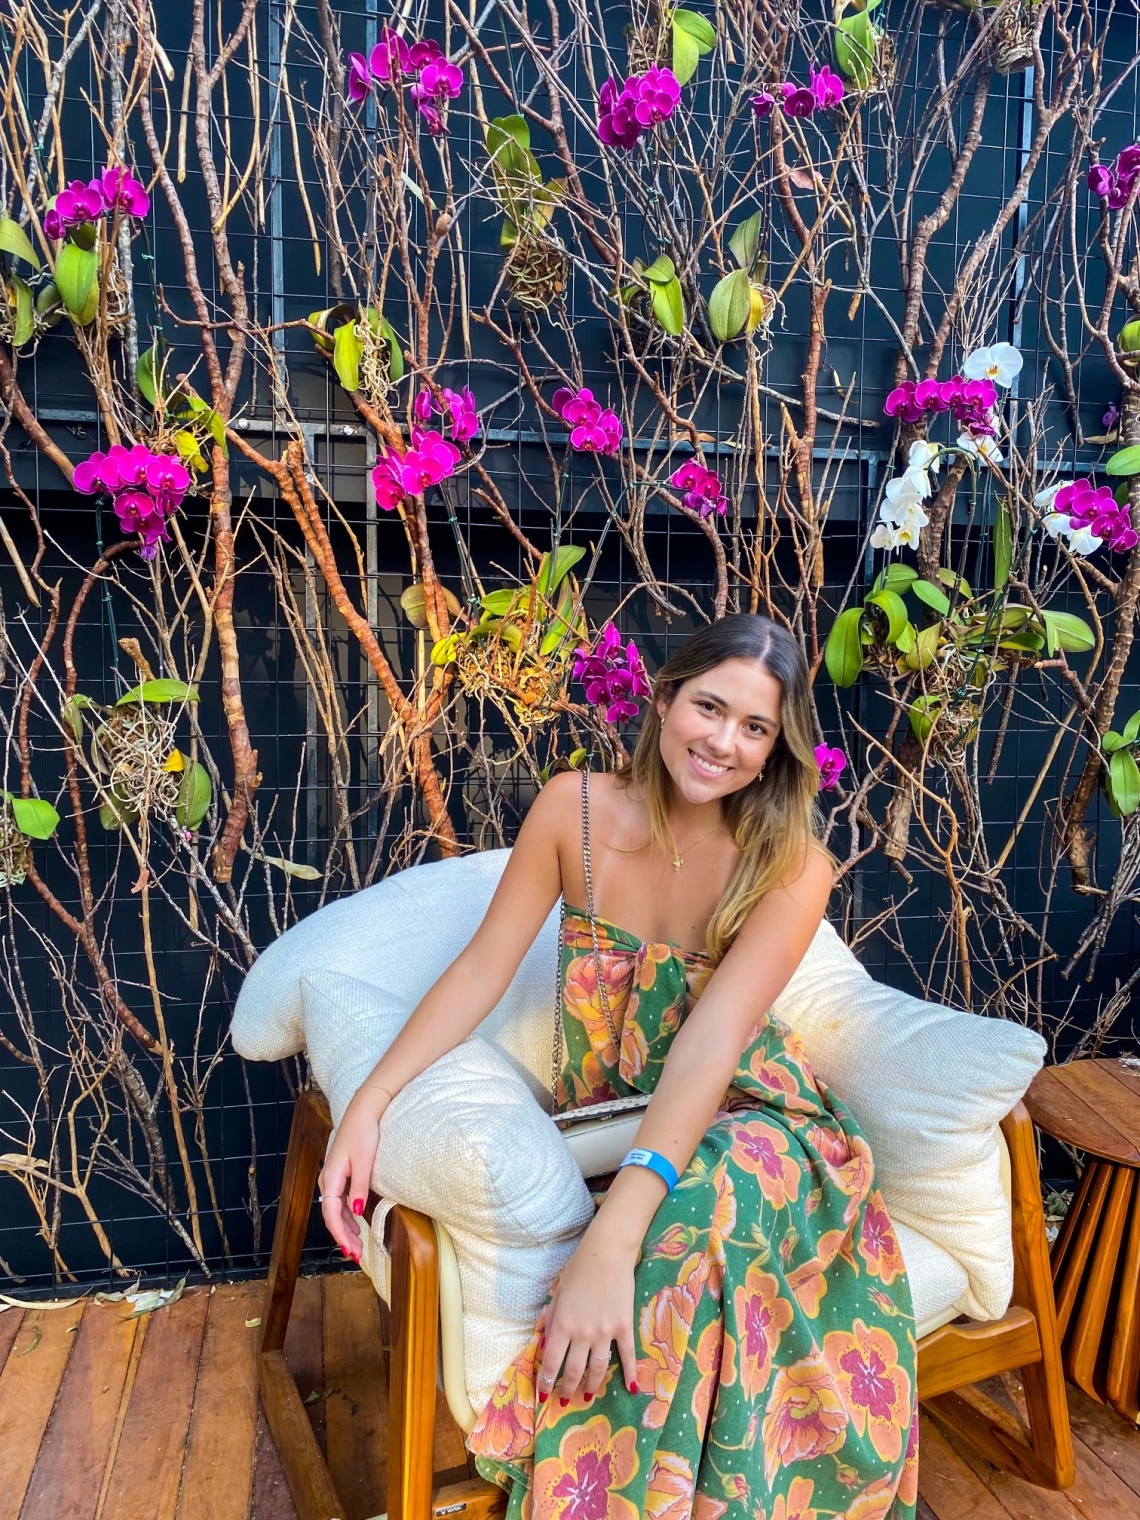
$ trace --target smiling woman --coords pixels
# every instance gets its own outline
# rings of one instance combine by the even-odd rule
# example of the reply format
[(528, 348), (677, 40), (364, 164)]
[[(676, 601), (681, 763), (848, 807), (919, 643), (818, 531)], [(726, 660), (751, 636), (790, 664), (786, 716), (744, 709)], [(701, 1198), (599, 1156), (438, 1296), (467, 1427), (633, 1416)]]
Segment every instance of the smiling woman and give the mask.
[(476, 935), (425, 996), (349, 1106), (329, 1150), (320, 1185), (325, 1221), (345, 1252), (359, 1255), (361, 1213), (377, 1147), (378, 1121), (396, 1092), (463, 1039), (497, 1002), (560, 895), (563, 900), (555, 1095), (560, 1112), (649, 1095), (635, 1143), (602, 1196), (596, 1215), (554, 1284), (528, 1344), (503, 1373), (468, 1440), (481, 1474), (509, 1491), (508, 1520), (632, 1520), (672, 1508), (704, 1520), (738, 1520), (794, 1505), (833, 1514), (862, 1499), (867, 1513), (909, 1520), (917, 1495), (917, 1428), (912, 1300), (898, 1243), (874, 1180), (870, 1147), (849, 1112), (816, 1078), (799, 1038), (768, 1012), (793, 975), (822, 920), (834, 864), (813, 831), (819, 777), (807, 667), (795, 640), (767, 618), (736, 614), (701, 629), (661, 668), (631, 762), (617, 777), (567, 772), (550, 779), (533, 805)]

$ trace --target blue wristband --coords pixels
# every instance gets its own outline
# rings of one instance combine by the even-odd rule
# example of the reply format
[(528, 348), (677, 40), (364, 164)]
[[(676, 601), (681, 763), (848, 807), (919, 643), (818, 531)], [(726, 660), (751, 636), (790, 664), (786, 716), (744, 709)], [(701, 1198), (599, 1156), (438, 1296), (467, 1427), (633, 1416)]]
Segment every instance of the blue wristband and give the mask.
[(668, 1191), (672, 1191), (678, 1180), (678, 1172), (668, 1159), (656, 1152), (646, 1149), (631, 1149), (620, 1164), (619, 1170), (628, 1165), (642, 1166), (653, 1171), (665, 1181)]

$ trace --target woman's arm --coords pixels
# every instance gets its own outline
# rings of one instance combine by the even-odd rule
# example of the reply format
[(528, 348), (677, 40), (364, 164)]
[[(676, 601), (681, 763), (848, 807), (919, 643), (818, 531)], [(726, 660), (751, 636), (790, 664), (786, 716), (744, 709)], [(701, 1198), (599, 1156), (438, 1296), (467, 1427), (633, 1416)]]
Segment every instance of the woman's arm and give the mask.
[[(833, 883), (833, 868), (826, 855), (813, 850), (800, 876), (767, 894), (751, 913), (671, 1045), (660, 1079), (637, 1133), (636, 1145), (665, 1155), (680, 1173), (685, 1170), (723, 1101), (753, 1031), (790, 980), (820, 924)], [(649, 1169), (633, 1166), (620, 1170), (577, 1251), (563, 1271), (544, 1349), (540, 1395), (552, 1387), (565, 1355), (560, 1396), (570, 1399), (583, 1381), (590, 1396), (600, 1387), (608, 1363), (610, 1342), (616, 1339), (628, 1387), (637, 1373), (631, 1316), (633, 1270), (643, 1239), (666, 1192), (664, 1181)]]
[(355, 1095), (336, 1133), (319, 1180), (326, 1225), (346, 1256), (359, 1258), (360, 1232), (354, 1216), (362, 1214), (378, 1142), (378, 1123), (389, 1101), (405, 1085), (469, 1035), (501, 999), (561, 892), (559, 844), (568, 819), (574, 819), (579, 783), (577, 776), (559, 775), (542, 789), (526, 816), (508, 862), (485, 915), (471, 941), (421, 999), (402, 1030)]

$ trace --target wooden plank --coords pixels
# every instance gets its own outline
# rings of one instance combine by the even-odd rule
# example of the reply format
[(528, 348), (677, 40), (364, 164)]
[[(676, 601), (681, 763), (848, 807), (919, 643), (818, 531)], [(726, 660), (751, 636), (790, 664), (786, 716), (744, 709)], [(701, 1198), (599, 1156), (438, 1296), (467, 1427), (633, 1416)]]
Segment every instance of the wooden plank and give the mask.
[(1140, 1495), (1140, 1431), (1125, 1422), (1118, 1414), (1091, 1398), (1081, 1390), (1071, 1386), (1068, 1390), (1071, 1428), (1075, 1437), (1100, 1458), (1135, 1494)]
[(259, 1383), (263, 1413), (276, 1442), (278, 1453), (301, 1520), (344, 1520), (345, 1507), (335, 1489), (282, 1351), (262, 1351), (259, 1357)]
[(257, 1426), (252, 1499), (250, 1520), (298, 1520), (297, 1511), (291, 1496), (279, 1453), (263, 1413), (259, 1411)]
[(920, 1413), (919, 1476), (921, 1495), (938, 1520), (1009, 1520), (1003, 1508), (973, 1471), (954, 1450), (930, 1417)]
[[(1096, 1062), (1079, 1061), (1055, 1068), (1060, 1082), (1085, 1109), (1084, 1124), (1090, 1133), (1100, 1134), (1109, 1127), (1119, 1137), (1115, 1148), (1104, 1152), (1107, 1159), (1134, 1165), (1140, 1164), (1140, 1101)], [(1086, 1144), (1079, 1147), (1086, 1150), (1096, 1148)]]
[[(192, 1411), (210, 1294), (207, 1289), (188, 1289), (180, 1301), (149, 1315), (142, 1351), (118, 1445), (99, 1512), (108, 1520), (172, 1520), (176, 1510), (187, 1436)], [(212, 1398), (213, 1390), (203, 1389), (203, 1397)]]
[[(120, 1405), (135, 1340), (142, 1330), (141, 1321), (124, 1312), (124, 1305), (87, 1305), (74, 1337), (75, 1341), (40, 1448), (20, 1514), (22, 1520), (93, 1520), (120, 1410)], [(75, 1323), (70, 1311), (52, 1311), (67, 1324)]]
[(76, 1342), (77, 1330), (85, 1305), (66, 1310), (25, 1310), (0, 1375), (0, 1452), (3, 1456), (4, 1483), (0, 1484), (0, 1520), (17, 1520), (68, 1361)]
[(1093, 1396), (1101, 1396), (1104, 1388), (1097, 1374), (1111, 1303), (1113, 1283), (1116, 1275), (1121, 1243), (1128, 1218), (1133, 1182), (1136, 1174), (1130, 1168), (1114, 1168), (1108, 1201), (1098, 1228), (1090, 1265), (1074, 1319), (1070, 1321), (1063, 1349), (1064, 1367), (1069, 1380)]
[[(1037, 1126), (1053, 1136), (1080, 1149), (1110, 1160), (1140, 1162), (1140, 1148), (1126, 1126), (1123, 1132), (1115, 1121), (1115, 1113), (1107, 1099), (1102, 1104), (1099, 1093), (1089, 1096), (1092, 1084), (1109, 1094), (1121, 1093), (1120, 1109), (1128, 1095), (1107, 1077), (1093, 1077), (1091, 1085), (1085, 1074), (1075, 1075), (1079, 1066), (1093, 1063), (1074, 1063), (1070, 1065), (1046, 1067), (1037, 1074), (1023, 1100)], [(1134, 1134), (1140, 1130), (1134, 1114), (1131, 1121)]]
[(327, 1385), (327, 1448), (330, 1477), (346, 1509), (346, 1520), (365, 1520), (386, 1511), (387, 1456), (388, 1452), (387, 1383), (377, 1295), (371, 1281), (362, 1273), (340, 1273), (324, 1279), (324, 1372)]
[(24, 1310), (8, 1307), (0, 1316), (0, 1372), (2, 1372), (10, 1349), (17, 1335), (23, 1319)]
[(247, 1520), (250, 1507), (258, 1396), (256, 1362), (260, 1327), (246, 1325), (248, 1319), (260, 1320), (264, 1286), (255, 1282), (218, 1287), (210, 1297), (177, 1515), (179, 1520)]
[(284, 1347), (284, 1354), (322, 1453), (327, 1450), (326, 1383), (324, 1372), (324, 1279), (320, 1277), (298, 1278)]

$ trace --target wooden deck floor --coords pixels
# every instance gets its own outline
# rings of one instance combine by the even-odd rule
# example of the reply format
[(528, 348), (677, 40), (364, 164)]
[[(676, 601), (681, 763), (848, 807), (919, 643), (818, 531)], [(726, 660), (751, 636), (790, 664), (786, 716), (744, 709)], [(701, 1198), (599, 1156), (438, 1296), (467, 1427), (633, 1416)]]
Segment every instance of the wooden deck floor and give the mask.
[[(254, 1358), (262, 1289), (260, 1283), (187, 1290), (180, 1301), (137, 1319), (127, 1318), (124, 1304), (81, 1303), (71, 1307), (0, 1312), (0, 1520), (296, 1520), (277, 1453), (258, 1410)], [(386, 1449), (384, 1331), (379, 1302), (366, 1277), (352, 1274), (302, 1280), (285, 1351), (351, 1520), (363, 1520), (383, 1512)], [(919, 1514), (927, 1520), (1140, 1520), (1140, 1433), (1074, 1389), (1069, 1390), (1078, 1469), (1077, 1484), (1064, 1495), (1044, 1492), (1000, 1472), (923, 1419)], [(463, 1477), (463, 1441), (441, 1402), (436, 1435), (436, 1471)], [(986, 1385), (985, 1393), (1010, 1407), (1020, 1392), (1013, 1379)]]

